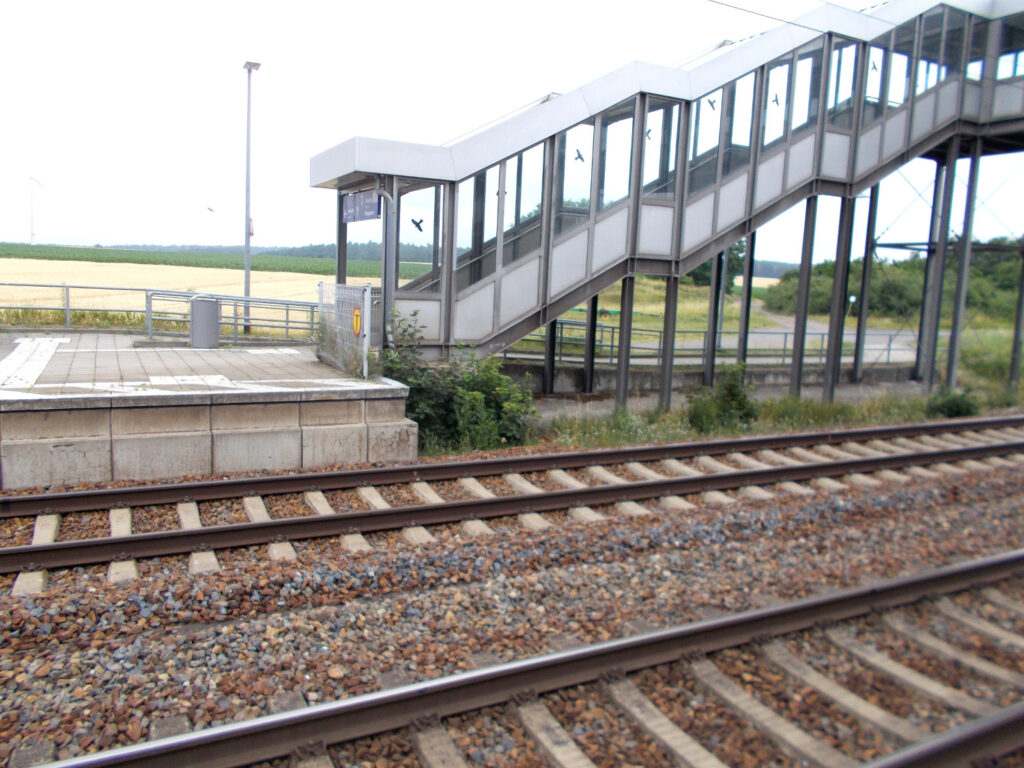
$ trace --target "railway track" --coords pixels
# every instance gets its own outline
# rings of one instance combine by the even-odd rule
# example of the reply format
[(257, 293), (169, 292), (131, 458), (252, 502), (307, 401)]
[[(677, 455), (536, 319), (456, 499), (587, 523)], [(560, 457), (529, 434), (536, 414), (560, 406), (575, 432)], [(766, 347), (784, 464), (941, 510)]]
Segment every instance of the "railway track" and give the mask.
[[(406, 753), (425, 768), (459, 768), (489, 759), (489, 752), (514, 730), (516, 747), (540, 765), (586, 767), (608, 759), (600, 750), (630, 744), (634, 752), (610, 756), (620, 764), (724, 767), (740, 749), (758, 755), (759, 765), (893, 768), (965, 766), (978, 759), (993, 759), (1024, 745), (1024, 550), (1017, 550), (865, 586), (474, 670), (468, 672), (60, 762), (62, 768), (249, 765), (265, 761), (302, 768), (330, 768), (359, 753), (359, 739), (390, 755)], [(487, 726), (503, 732), (482, 749), (470, 744)]]
[[(0, 524), (21, 534), (4, 536), (15, 545), (0, 548), (0, 574), (19, 574), (14, 593), (31, 594), (45, 588), (47, 570), (107, 563), (111, 582), (134, 578), (136, 559), (188, 554), (193, 574), (217, 570), (217, 550), (266, 545), (272, 559), (295, 559), (292, 542), (340, 535), (349, 552), (369, 550), (366, 534), (394, 530), (413, 543), (428, 543), (434, 536), (425, 526), (458, 525), (463, 536), (486, 536), (493, 532), (486, 521), (511, 518), (536, 531), (551, 525), (540, 513), (562, 513), (584, 521), (602, 519), (601, 507), (630, 516), (642, 516), (655, 509), (678, 511), (690, 508), (692, 499), (727, 505), (740, 497), (762, 501), (786, 493), (807, 494), (809, 485), (834, 491), (849, 486), (873, 487), (921, 476), (1020, 465), (1024, 460), (1024, 417), (1006, 417), (714, 441), (357, 470), (0, 497)], [(203, 522), (205, 507), (235, 499), (229, 512)], [(162, 506), (162, 526), (146, 522), (144, 514)]]

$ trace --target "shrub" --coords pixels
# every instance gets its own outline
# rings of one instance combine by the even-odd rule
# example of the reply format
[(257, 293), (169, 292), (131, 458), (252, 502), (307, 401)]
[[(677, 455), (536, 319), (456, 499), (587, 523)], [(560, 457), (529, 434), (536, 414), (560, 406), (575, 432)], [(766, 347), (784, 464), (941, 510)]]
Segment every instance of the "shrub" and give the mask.
[(524, 443), (531, 435), (536, 413), (530, 392), (500, 371), (500, 361), (493, 357), (480, 360), (455, 357), (432, 364), (422, 361), (418, 346), (422, 340), (414, 315), (409, 318), (396, 317), (394, 321), (394, 347), (383, 351), (381, 363), (384, 375), (406, 384), (410, 390), (406, 406), (406, 415), (418, 424), (420, 449), (429, 452), (442, 452), (454, 449), (483, 450)]
[(942, 388), (927, 399), (926, 412), (929, 417), (941, 416), (949, 418), (963, 417), (976, 415), (979, 411), (979, 406), (972, 396), (965, 392)]
[(686, 417), (692, 428), (701, 433), (707, 433), (717, 428), (734, 428), (740, 425), (748, 424), (756, 419), (759, 411), (758, 404), (749, 397), (749, 390), (744, 381), (744, 370), (742, 366), (728, 366), (722, 372), (717, 385), (712, 389), (704, 388), (690, 398), (687, 406)]

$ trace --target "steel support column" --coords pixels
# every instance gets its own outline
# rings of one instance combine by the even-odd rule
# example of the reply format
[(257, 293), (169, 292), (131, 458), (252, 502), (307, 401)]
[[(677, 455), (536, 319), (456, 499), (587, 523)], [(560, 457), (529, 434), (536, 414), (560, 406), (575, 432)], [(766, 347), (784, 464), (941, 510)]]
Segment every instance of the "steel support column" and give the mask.
[(848, 303), (848, 280), (855, 202), (855, 198), (843, 197), (841, 205), (837, 242), (835, 269), (833, 279), (828, 342), (822, 398), (825, 403), (832, 402), (840, 374), (844, 331), (844, 324)]
[(922, 336), (918, 343), (922, 347), (920, 356), (920, 378), (927, 393), (933, 387), (937, 355), (938, 335), (944, 274), (955, 177), (955, 166), (959, 148), (958, 139), (950, 139), (944, 164), (945, 168), (942, 189), (942, 199), (934, 250), (930, 255), (930, 263), (926, 270), (927, 282), (922, 311)]
[(621, 282), (619, 340), (616, 380), (616, 408), (626, 408), (628, 393), (631, 343), (632, 320), (635, 277), (627, 276)]
[(1013, 343), (1011, 354), (1009, 377), (1009, 383), (1011, 387), (1019, 386), (1021, 370), (1021, 353), (1022, 335), (1024, 335), (1024, 247), (1020, 252), (1021, 263), (1021, 269), (1019, 281), (1019, 289), (1015, 320)]
[(855, 343), (853, 377), (854, 383), (860, 383), (863, 378), (863, 358), (869, 313), (872, 269), (876, 245), (875, 237), (879, 194), (879, 185), (875, 184), (870, 191), (869, 206), (866, 230), (866, 238), (859, 296), (858, 297), (858, 318)]
[(588, 300), (583, 357), (583, 368), (582, 389), (584, 393), (594, 393), (594, 371), (598, 308), (598, 295), (596, 294)]
[(546, 327), (545, 346), (542, 376), (542, 394), (552, 394), (554, 390), (555, 362), (557, 326), (557, 319), (549, 322)]
[(337, 196), (337, 219), (336, 242), (336, 261), (335, 284), (345, 284), (347, 272), (347, 227), (343, 217), (343, 195), (339, 189)]
[(957, 381), (962, 331), (966, 306), (970, 264), (972, 256), (973, 223), (977, 197), (977, 190), (982, 144), (980, 137), (973, 141), (962, 234), (959, 244), (960, 255), (955, 292), (952, 323), (949, 342), (945, 384), (948, 389), (956, 389)]
[(755, 261), (756, 232), (751, 232), (746, 238), (745, 256), (743, 270), (743, 283), (741, 295), (739, 326), (737, 345), (737, 363), (745, 366), (748, 350), (749, 332), (752, 285)]
[(714, 385), (715, 362), (718, 340), (719, 317), (721, 310), (721, 302), (722, 287), (726, 274), (725, 252), (721, 251), (713, 257), (712, 265), (711, 280), (709, 288), (709, 306), (707, 328), (704, 347), (704, 365), (702, 381), (703, 385), (710, 387)]
[(809, 297), (810, 276), (812, 265), (818, 196), (811, 196), (806, 201), (803, 239), (796, 302), (796, 313), (794, 327), (793, 356), (791, 365), (790, 384), (790, 396), (800, 398), (801, 391)]
[(665, 289), (664, 317), (660, 360), (661, 364), (661, 373), (659, 395), (659, 408), (666, 411), (671, 408), (671, 399), (673, 378), (675, 338), (676, 334), (678, 287), (678, 276), (673, 275), (666, 278)]
[(919, 314), (919, 327), (915, 360), (914, 379), (919, 381), (923, 379), (924, 357), (926, 353), (925, 334), (926, 315), (925, 308), (925, 298), (928, 294), (936, 242), (938, 237), (940, 215), (942, 204), (942, 194), (946, 169), (943, 163), (937, 161), (934, 181), (928, 241), (928, 250), (922, 288), (921, 310)]

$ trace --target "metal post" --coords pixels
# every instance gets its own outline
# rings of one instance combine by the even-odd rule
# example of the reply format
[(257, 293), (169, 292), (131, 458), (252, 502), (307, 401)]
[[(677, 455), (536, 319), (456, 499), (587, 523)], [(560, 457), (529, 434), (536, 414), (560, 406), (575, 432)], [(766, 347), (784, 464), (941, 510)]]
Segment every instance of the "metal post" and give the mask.
[(945, 162), (941, 207), (934, 253), (927, 280), (927, 287), (923, 308), (922, 336), (919, 343), (922, 347), (920, 358), (921, 362), (920, 378), (927, 393), (932, 389), (937, 355), (938, 336), (944, 273), (948, 244), (948, 237), (955, 178), (955, 167), (959, 146), (957, 138), (953, 138), (948, 145)]
[(661, 376), (659, 396), (659, 408), (666, 411), (670, 409), (672, 390), (674, 362), (674, 353), (677, 317), (678, 285), (678, 277), (673, 275), (666, 278), (665, 287), (665, 301), (663, 329), (661, 336)]
[(335, 284), (346, 284), (347, 278), (347, 225), (344, 221), (343, 214), (343, 193), (338, 189), (337, 200), (336, 268), (335, 279)]
[(804, 231), (798, 285), (793, 347), (790, 380), (790, 396), (799, 398), (801, 393), (802, 376), (805, 348), (809, 297), (810, 277), (812, 265), (818, 196), (812, 196), (807, 199), (805, 209)]
[(548, 323), (546, 329), (545, 348), (542, 377), (542, 394), (552, 394), (554, 389), (555, 350), (556, 346), (557, 323), (557, 319)]
[(752, 285), (755, 260), (756, 232), (752, 232), (747, 236), (743, 272), (743, 286), (742, 286), (736, 360), (737, 364), (745, 364), (747, 359), (748, 347), (750, 313), (752, 293)]
[(594, 294), (588, 301), (586, 321), (583, 358), (583, 374), (582, 389), (584, 393), (592, 393), (594, 389), (594, 373), (595, 353), (598, 307), (598, 295)]
[(875, 247), (875, 237), (879, 192), (879, 185), (875, 184), (870, 190), (869, 207), (866, 231), (866, 239), (860, 289), (858, 300), (858, 318), (855, 344), (853, 378), (854, 383), (860, 383), (863, 378), (863, 356), (866, 337), (870, 302), (871, 277)]
[(841, 206), (831, 304), (827, 354), (824, 374), (823, 395), (823, 402), (829, 403), (834, 400), (835, 388), (840, 375), (844, 329), (844, 324), (847, 308), (849, 267), (855, 202), (855, 198), (843, 197)]
[(370, 351), (371, 339), (372, 303), (372, 290), (370, 285), (363, 285), (363, 318), (361, 332), (362, 330), (362, 346), (363, 358), (362, 362), (363, 378), (368, 378), (369, 370), (368, 364)]
[[(246, 61), (243, 68), (247, 70), (247, 101), (246, 124), (246, 161), (245, 184), (245, 219), (244, 242), (244, 295), (247, 299), (250, 295), (250, 269), (251, 265), (250, 248), (250, 240), (252, 233), (252, 224), (250, 206), (251, 158), (251, 87), (252, 73), (260, 68), (260, 64)], [(248, 303), (244, 307), (244, 317), (245, 321), (244, 330), (246, 334), (250, 333), (249, 319), (250, 315)]]
[(382, 345), (389, 348), (393, 345), (391, 337), (391, 327), (390, 323), (394, 305), (394, 292), (397, 285), (397, 203), (393, 194), (382, 187), (379, 192), (387, 201), (385, 228), (385, 243), (382, 270)]
[(1013, 343), (1011, 354), (1009, 377), (1009, 383), (1011, 387), (1015, 387), (1020, 383), (1021, 363), (1021, 352), (1022, 334), (1024, 334), (1024, 247), (1020, 252), (1021, 263), (1021, 269), (1019, 281), (1019, 289), (1015, 320)]
[(713, 258), (711, 280), (709, 288), (709, 306), (707, 332), (705, 336), (704, 353), (704, 366), (702, 380), (704, 386), (711, 387), (714, 383), (715, 360), (718, 343), (719, 316), (721, 311), (721, 288), (726, 270), (725, 265), (725, 252), (721, 251)]
[(152, 304), (152, 294), (148, 289), (146, 292), (146, 320), (147, 338), (151, 340), (153, 337), (153, 327)]
[(946, 379), (946, 387), (951, 390), (956, 388), (961, 344), (961, 337), (966, 305), (970, 264), (972, 256), (973, 223), (977, 194), (977, 188), (981, 154), (981, 138), (976, 138), (973, 143), (970, 166), (962, 236), (960, 240), (960, 261), (958, 270), (948, 351)]
[(632, 318), (635, 277), (628, 276), (622, 279), (620, 301), (619, 350), (616, 377), (616, 408), (623, 408), (627, 406), (632, 330)]
[(71, 316), (70, 289), (66, 284), (64, 287), (64, 299), (65, 321), (65, 327), (71, 327)]
[(945, 177), (946, 169), (942, 162), (937, 161), (935, 176), (933, 183), (933, 195), (929, 228), (928, 247), (922, 290), (921, 309), (919, 318), (918, 344), (915, 358), (914, 379), (922, 381), (926, 353), (925, 332), (927, 318), (926, 301), (931, 283), (933, 262), (936, 251), (936, 242), (938, 238), (939, 224), (942, 200), (943, 181)]

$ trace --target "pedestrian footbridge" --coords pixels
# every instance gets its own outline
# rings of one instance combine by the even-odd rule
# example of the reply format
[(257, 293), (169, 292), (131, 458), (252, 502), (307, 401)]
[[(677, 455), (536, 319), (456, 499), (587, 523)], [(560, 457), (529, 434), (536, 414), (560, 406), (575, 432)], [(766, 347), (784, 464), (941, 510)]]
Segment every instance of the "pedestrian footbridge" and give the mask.
[[(311, 158), (311, 184), (338, 193), (338, 273), (343, 276), (356, 201), (373, 189), (384, 199), (378, 233), (385, 244), (383, 306), (406, 316), (416, 311), (426, 346), (439, 353), (461, 343), (485, 352), (500, 350), (616, 282), (642, 273), (674, 281), (788, 208), (822, 194), (843, 198), (837, 254), (837, 295), (846, 300), (844, 257), (848, 260), (854, 198), (911, 159), (929, 157), (938, 164), (932, 254), (943, 260), (949, 219), (945, 190), (952, 190), (952, 169), (957, 157), (980, 155), (1024, 150), (1024, 0), (968, 0), (938, 6), (931, 0), (896, 0), (865, 14), (827, 5), (789, 24), (738, 44), (728, 44), (680, 69), (633, 63), (575, 91), (549, 97), (450, 146), (429, 146), (355, 137)], [(934, 280), (923, 296), (922, 339), (937, 329), (937, 307), (930, 317)], [(935, 354), (922, 340), (922, 364), (930, 377)], [(834, 353), (836, 373), (842, 339), (841, 312)], [(674, 318), (674, 303), (666, 308), (666, 331)], [(631, 284), (624, 283), (624, 303), (632, 296)], [(813, 227), (813, 205), (808, 205), (808, 227)]]

